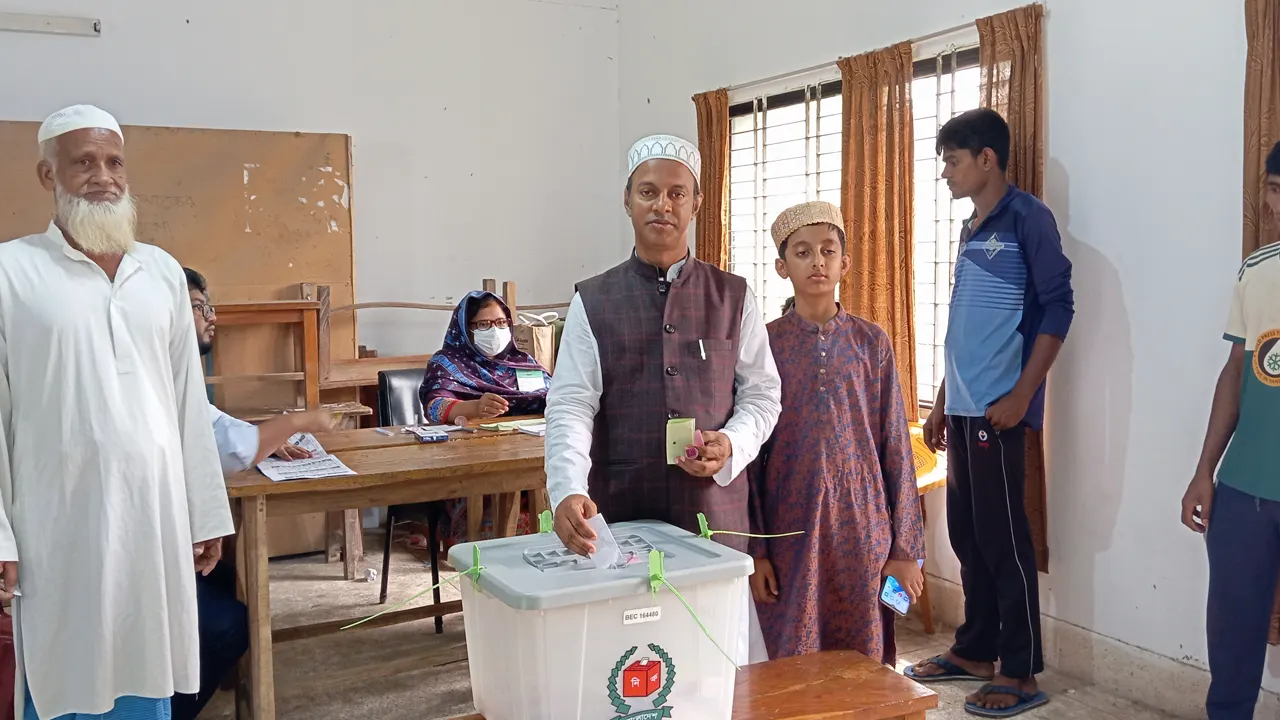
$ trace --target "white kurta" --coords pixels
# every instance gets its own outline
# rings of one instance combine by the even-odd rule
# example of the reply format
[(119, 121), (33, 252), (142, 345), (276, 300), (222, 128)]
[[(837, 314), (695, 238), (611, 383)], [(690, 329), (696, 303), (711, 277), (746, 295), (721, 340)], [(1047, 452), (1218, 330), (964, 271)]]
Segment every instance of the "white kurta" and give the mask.
[(60, 231), (51, 224), (48, 232), (0, 244), (0, 435), (0, 485), (4, 512), (0, 516), (0, 560), (18, 560), (22, 598), (15, 600), (15, 627), (20, 668), (16, 704), (22, 718), (23, 672), (40, 717), (53, 718), (69, 713), (106, 713), (122, 695), (165, 699), (175, 692), (196, 693), (199, 685), (197, 618), (192, 543), (233, 534), (233, 525), (214, 441), (185, 279), (179, 264), (160, 248), (140, 244), (123, 258), (113, 284), (97, 265), (65, 242)]

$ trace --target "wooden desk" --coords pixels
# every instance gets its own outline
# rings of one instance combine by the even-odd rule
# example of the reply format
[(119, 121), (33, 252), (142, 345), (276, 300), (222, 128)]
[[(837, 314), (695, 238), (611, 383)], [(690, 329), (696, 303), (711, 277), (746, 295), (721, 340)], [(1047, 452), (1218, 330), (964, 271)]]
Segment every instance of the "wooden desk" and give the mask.
[[(404, 426), (385, 427), (392, 435), (383, 434), (374, 428), (340, 430), (314, 434), (321, 446), (329, 453), (420, 445), (415, 436), (401, 432)], [(337, 523), (342, 532), (330, 540), (331, 546), (330, 561), (333, 561), (333, 547), (343, 548), (341, 554), (346, 558), (363, 557), (362, 528), (358, 511), (342, 513), (330, 513), (331, 522)], [(484, 495), (468, 497), (468, 507), (481, 508), (474, 515), (468, 509), (468, 523), (469, 539), (476, 540), (482, 526)], [(476, 432), (459, 431), (450, 434), (450, 441), (480, 439), (515, 434), (519, 431), (489, 431), (476, 429)], [(550, 505), (544, 491), (533, 492), (530, 503), (530, 512), (535, 517)], [(344, 565), (344, 579), (351, 580), (357, 576), (357, 567), (347, 561)], [(540, 418), (538, 415), (501, 418), (493, 422), (504, 422)], [(495, 502), (501, 502), (503, 498), (495, 498)]]
[[(925, 720), (926, 711), (937, 707), (938, 701), (935, 693), (886, 667), (854, 651), (832, 651), (750, 665), (738, 672), (731, 720)], [(486, 720), (480, 715), (474, 714), (454, 720)]]
[[(265, 720), (275, 719), (272, 643), (330, 634), (360, 618), (283, 629), (273, 634), (271, 627), (266, 519), (274, 516), (449, 499), (478, 495), (499, 495), (493, 523), (495, 537), (514, 535), (521, 491), (542, 491), (545, 487), (543, 439), (525, 433), (432, 444), (418, 444), (334, 453), (357, 475), (274, 483), (255, 470), (240, 473), (227, 480), (228, 493), (237, 508), (239, 522), (238, 563), (243, 575), (242, 587), (249, 617), (250, 651), (242, 661), (240, 675), (246, 687), (238, 687), (238, 705), (248, 703), (237, 716)], [(360, 627), (369, 628), (460, 612), (461, 603), (452, 602), (392, 612)], [(483, 508), (469, 508), (469, 515), (478, 515)]]
[(732, 720), (924, 720), (926, 711), (937, 707), (937, 697), (934, 692), (859, 653), (851, 651), (833, 651), (777, 660), (744, 667), (738, 674)]

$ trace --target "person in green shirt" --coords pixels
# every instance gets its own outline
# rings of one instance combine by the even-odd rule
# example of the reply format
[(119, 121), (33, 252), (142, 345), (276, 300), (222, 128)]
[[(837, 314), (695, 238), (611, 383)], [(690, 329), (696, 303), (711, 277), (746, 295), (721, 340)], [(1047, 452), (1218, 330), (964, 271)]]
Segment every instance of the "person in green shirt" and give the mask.
[[(1212, 680), (1205, 705), (1210, 720), (1251, 720), (1258, 699), (1280, 564), (1280, 476), (1275, 467), (1275, 432), (1280, 426), (1280, 243), (1271, 243), (1250, 254), (1239, 271), (1224, 338), (1231, 343), (1230, 354), (1218, 378), (1200, 461), (1182, 501), (1182, 523), (1192, 530), (1205, 535), (1210, 569), (1207, 615), (1208, 657)], [(1266, 162), (1266, 201), (1274, 221), (1280, 222), (1280, 146), (1277, 142)]]

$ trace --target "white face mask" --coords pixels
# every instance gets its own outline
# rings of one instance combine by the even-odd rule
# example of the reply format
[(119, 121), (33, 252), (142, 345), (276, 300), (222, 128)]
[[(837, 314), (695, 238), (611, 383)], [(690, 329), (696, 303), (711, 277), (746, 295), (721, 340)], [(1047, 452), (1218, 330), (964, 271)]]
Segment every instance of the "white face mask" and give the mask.
[(512, 337), (510, 328), (500, 328), (494, 327), (487, 330), (474, 330), (473, 342), (477, 349), (488, 357), (493, 357), (500, 353), (510, 344)]

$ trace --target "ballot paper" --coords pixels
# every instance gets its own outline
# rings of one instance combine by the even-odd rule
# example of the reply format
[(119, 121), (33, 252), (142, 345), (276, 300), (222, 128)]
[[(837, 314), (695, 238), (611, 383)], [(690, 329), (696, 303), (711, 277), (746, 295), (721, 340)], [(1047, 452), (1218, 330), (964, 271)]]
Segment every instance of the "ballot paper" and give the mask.
[(271, 457), (260, 463), (257, 467), (263, 474), (274, 482), (278, 482), (302, 479), (314, 479), (353, 475), (357, 474), (336, 457), (327, 453), (318, 442), (314, 436), (309, 433), (297, 433), (287, 441), (304, 449), (311, 453), (311, 457), (307, 459), (293, 460)]
[(594, 542), (595, 552), (588, 556), (596, 568), (611, 568), (617, 565), (621, 557), (620, 549), (602, 514), (598, 513), (585, 521), (597, 536)]
[(668, 420), (666, 428), (667, 452), (667, 465), (675, 465), (678, 458), (685, 456), (688, 448), (696, 444), (696, 420), (691, 418), (674, 418)]

